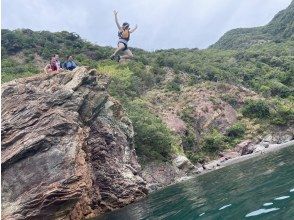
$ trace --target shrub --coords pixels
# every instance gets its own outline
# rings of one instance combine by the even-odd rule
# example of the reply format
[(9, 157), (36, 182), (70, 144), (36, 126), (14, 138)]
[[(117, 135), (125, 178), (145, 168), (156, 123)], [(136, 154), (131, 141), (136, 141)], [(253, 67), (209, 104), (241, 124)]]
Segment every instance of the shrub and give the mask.
[(160, 66), (154, 65), (151, 67), (152, 72), (157, 75), (165, 75), (166, 73), (166, 71), (162, 68), (158, 67)]
[(200, 163), (204, 163), (206, 160), (206, 156), (204, 152), (195, 152), (190, 151), (186, 152), (187, 157), (193, 164)]
[(132, 92), (132, 82), (133, 72), (127, 67), (122, 67), (112, 62), (107, 62), (103, 63), (100, 63), (97, 68), (98, 72), (104, 73), (110, 76), (111, 78), (111, 82), (109, 87), (109, 91), (111, 95), (116, 97), (117, 98), (121, 99), (128, 98), (129, 96), (133, 97), (134, 95)]
[(180, 87), (181, 81), (181, 80), (179, 76), (177, 75), (172, 81), (168, 83), (166, 87), (168, 91), (177, 91), (175, 92), (181, 91), (181, 85)]
[(201, 78), (201, 76), (193, 74), (191, 74), (188, 84), (190, 86), (192, 86), (200, 82)]
[(246, 129), (244, 125), (244, 124), (241, 123), (237, 123), (233, 125), (227, 130), (227, 136), (231, 138), (237, 138), (242, 137), (245, 133)]
[(285, 125), (290, 124), (290, 125), (294, 123), (294, 111), (293, 106), (289, 106), (285, 104), (277, 103), (275, 109), (272, 114), (271, 117), (271, 122), (276, 125)]
[(270, 108), (266, 101), (262, 100), (247, 100), (242, 110), (242, 114), (246, 117), (253, 118), (258, 118), (260, 119), (269, 118), (270, 114)]
[(267, 97), (270, 96), (271, 92), (269, 91), (271, 90), (268, 86), (262, 85), (259, 90), (263, 95), (263, 96)]
[(237, 108), (238, 102), (237, 98), (233, 95), (229, 94), (224, 94), (226, 95), (222, 95), (221, 98), (223, 101), (228, 102), (231, 106), (235, 108), (236, 106)]
[(141, 100), (136, 100), (129, 102), (126, 106), (129, 117), (133, 123), (135, 134), (135, 144), (138, 156), (144, 160), (161, 160), (166, 161), (170, 159), (170, 155), (172, 151), (173, 141), (173, 137), (171, 132), (161, 120), (161, 119), (152, 114), (148, 109), (145, 103)]
[(189, 107), (185, 107), (182, 111), (180, 117), (181, 115), (181, 119), (185, 121), (186, 123), (191, 124), (191, 121), (192, 123), (195, 119), (193, 115), (193, 108), (188, 106)]
[(290, 95), (291, 93), (291, 89), (287, 86), (280, 82), (276, 81), (271, 81), (268, 86), (270, 89), (271, 96), (279, 96), (283, 98), (284, 98)]
[(219, 72), (215, 69), (217, 68), (211, 67), (209, 68), (207, 68), (206, 71), (205, 79), (211, 81), (218, 81), (218, 76)]
[(214, 153), (218, 152), (222, 150), (226, 147), (226, 142), (225, 144), (226, 139), (224, 135), (223, 135), (219, 132), (217, 130), (213, 130), (213, 131), (205, 136), (204, 136), (202, 144), (203, 150), (204, 150), (210, 153)]
[(193, 128), (190, 127), (187, 132), (185, 136), (183, 136), (182, 141), (182, 146), (183, 146), (185, 150), (190, 150), (194, 148), (197, 143), (196, 140), (195, 133), (193, 129)]

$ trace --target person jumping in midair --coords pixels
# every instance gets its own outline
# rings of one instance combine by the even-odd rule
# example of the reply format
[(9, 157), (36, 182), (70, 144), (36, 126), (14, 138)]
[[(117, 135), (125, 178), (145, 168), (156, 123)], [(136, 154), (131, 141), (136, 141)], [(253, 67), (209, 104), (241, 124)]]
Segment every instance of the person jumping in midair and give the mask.
[[(114, 10), (115, 21), (119, 31), (118, 33), (119, 39), (117, 46), (117, 48), (110, 58), (112, 59), (116, 59), (119, 63), (120, 59), (132, 59), (133, 57), (133, 55), (131, 51), (128, 47), (128, 42), (130, 38), (130, 34), (134, 32), (137, 28), (138, 27), (136, 24), (135, 28), (131, 29), (130, 30), (129, 23), (125, 22), (124, 22), (122, 26), (119, 24), (117, 16), (118, 12)], [(124, 53), (123, 57), (118, 55), (116, 58), (116, 56), (119, 51), (123, 51)]]

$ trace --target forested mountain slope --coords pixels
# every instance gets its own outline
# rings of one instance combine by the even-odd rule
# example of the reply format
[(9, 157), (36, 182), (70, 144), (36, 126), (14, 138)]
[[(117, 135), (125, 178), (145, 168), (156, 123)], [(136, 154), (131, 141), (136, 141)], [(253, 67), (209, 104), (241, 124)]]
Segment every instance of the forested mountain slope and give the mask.
[(231, 30), (222, 36), (216, 43), (211, 46), (211, 48), (218, 49), (234, 49), (247, 48), (254, 44), (261, 44), (267, 42), (271, 42), (273, 41), (277, 43), (282, 42), (288, 40), (294, 40), (294, 0), (288, 7), (288, 8), (279, 12), (267, 25), (261, 27), (247, 28), (239, 28)]

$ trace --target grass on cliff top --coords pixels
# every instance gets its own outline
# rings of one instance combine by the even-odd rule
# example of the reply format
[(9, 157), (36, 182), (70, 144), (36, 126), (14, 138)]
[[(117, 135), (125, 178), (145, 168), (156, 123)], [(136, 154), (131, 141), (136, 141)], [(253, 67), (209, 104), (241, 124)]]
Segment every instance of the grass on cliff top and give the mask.
[(109, 87), (109, 91), (111, 95), (123, 101), (132, 100), (143, 95), (147, 91), (158, 85), (164, 78), (165, 71), (158, 67), (154, 66), (146, 66), (142, 63), (137, 61), (130, 61), (124, 64), (119, 64), (115, 62), (111, 61), (102, 61), (98, 63), (97, 70), (110, 76), (111, 76), (111, 82)]
[(100, 72), (109, 75), (111, 79), (111, 82), (109, 87), (109, 91), (111, 95), (117, 98), (121, 99), (125, 99), (133, 96), (132, 91), (132, 80), (133, 72), (131, 71), (130, 70), (128, 66), (123, 65), (121, 66), (111, 61), (106, 61), (108, 62), (99, 63), (97, 68), (98, 72)]

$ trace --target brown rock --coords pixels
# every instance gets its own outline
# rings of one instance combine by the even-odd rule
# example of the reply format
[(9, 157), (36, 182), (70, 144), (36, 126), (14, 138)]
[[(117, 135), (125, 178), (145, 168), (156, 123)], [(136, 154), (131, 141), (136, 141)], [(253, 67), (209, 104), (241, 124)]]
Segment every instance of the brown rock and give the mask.
[(147, 183), (147, 187), (149, 191), (153, 191), (158, 189), (176, 182), (176, 180), (182, 177), (186, 176), (185, 172), (179, 169), (175, 166), (169, 163), (151, 162), (146, 165), (142, 171), (142, 175), (144, 179)]
[(253, 144), (252, 140), (245, 140), (243, 141), (236, 146), (235, 150), (243, 155), (250, 153), (251, 153), (254, 151), (250, 152), (250, 146), (252, 146), (252, 142)]
[(226, 160), (234, 158), (239, 157), (241, 154), (235, 151), (231, 150), (227, 151), (225, 151), (220, 154), (220, 156), (222, 156)]
[(2, 219), (60, 219), (66, 217), (72, 219), (81, 219), (95, 216), (101, 213), (122, 207), (145, 196), (147, 192), (144, 180), (139, 176), (140, 166), (137, 161), (133, 143), (133, 129), (120, 104), (109, 96), (106, 91), (108, 79), (105, 75), (99, 74), (94, 70), (89, 71), (85, 68), (81, 67), (72, 72), (66, 72), (55, 75), (40, 75), (7, 83), (2, 86), (2, 155)]

